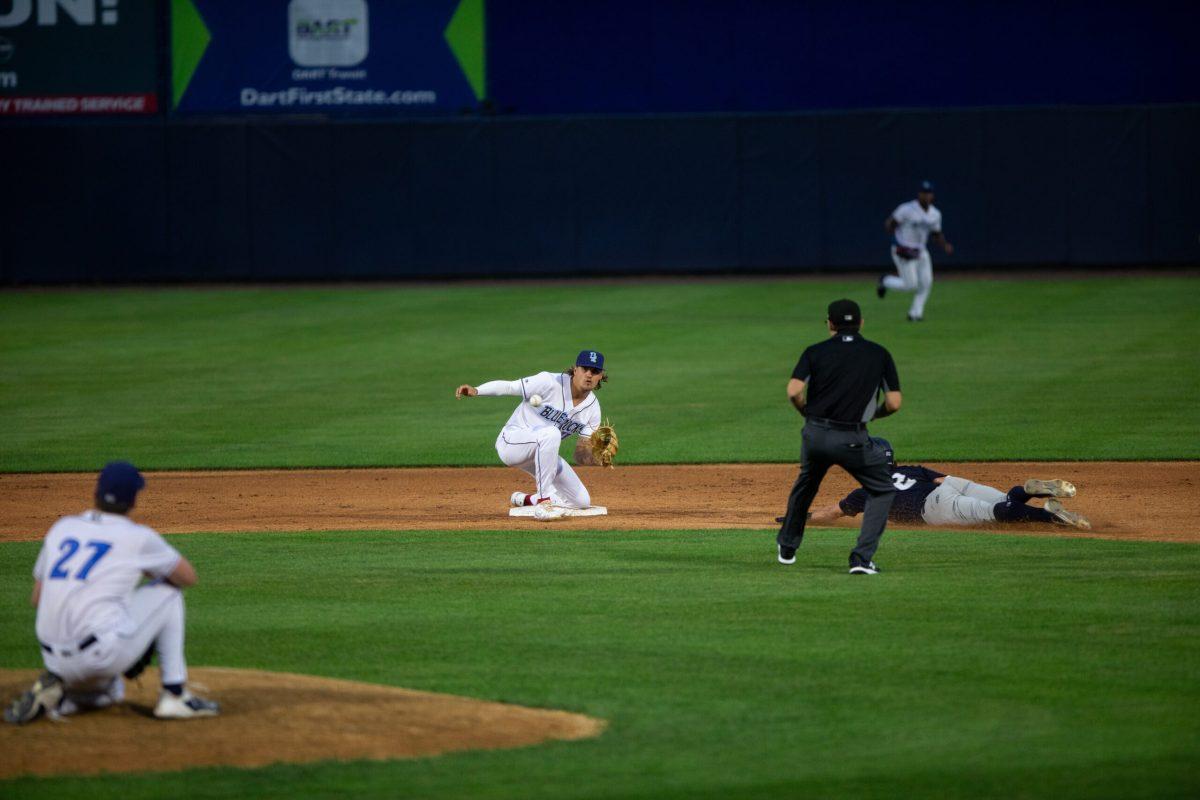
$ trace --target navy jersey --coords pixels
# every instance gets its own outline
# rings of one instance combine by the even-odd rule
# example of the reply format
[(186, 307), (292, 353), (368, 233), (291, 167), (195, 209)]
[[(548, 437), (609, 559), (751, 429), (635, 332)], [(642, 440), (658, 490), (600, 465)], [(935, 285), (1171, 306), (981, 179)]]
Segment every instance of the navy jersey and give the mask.
[[(889, 515), (890, 520), (898, 522), (923, 522), (922, 513), (925, 500), (938, 486), (934, 481), (945, 474), (920, 466), (894, 466), (892, 470), (892, 482), (897, 491)], [(860, 488), (853, 491), (838, 503), (840, 508), (848, 517), (863, 513), (868, 496), (864, 489)]]

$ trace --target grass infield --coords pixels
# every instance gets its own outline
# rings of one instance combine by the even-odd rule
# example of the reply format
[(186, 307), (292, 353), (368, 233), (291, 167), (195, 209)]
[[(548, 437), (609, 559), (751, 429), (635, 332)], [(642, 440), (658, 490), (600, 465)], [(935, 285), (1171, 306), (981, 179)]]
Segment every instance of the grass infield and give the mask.
[(129, 290), (0, 293), (0, 413), (5, 421), (0, 471), (93, 470), (109, 458), (129, 458), (143, 468), (285, 467), (496, 463), (492, 442), (514, 403), (506, 397), (454, 402), (453, 386), (565, 367), (583, 346), (606, 352), (612, 377), (600, 399), (622, 436), (624, 463), (796, 460), (800, 422), (782, 390), (802, 348), (822, 338), (825, 305), (843, 295), (862, 302), (869, 336), (889, 346), (899, 364), (906, 409), (873, 429), (892, 440), (903, 460), (1096, 459), (1175, 459), (1200, 457), (1200, 364), (1193, 345), (1200, 336), (1200, 280), (1184, 277), (1128, 277), (1057, 281), (956, 280), (936, 283), (925, 323), (906, 323), (907, 294), (877, 300), (872, 280), (518, 285), (415, 287)]
[[(191, 663), (311, 673), (583, 712), (608, 719), (611, 728), (598, 740), (398, 762), (361, 762), (83, 779), (21, 779), (0, 784), (3, 797), (87, 796), (93, 800), (183, 796), (572, 798), (891, 797), (1153, 798), (1197, 796), (1200, 692), (1200, 547), (1185, 545), (891, 530), (878, 558), (888, 573), (878, 578), (852, 578), (843, 572), (852, 531), (813, 531), (794, 567), (775, 566), (771, 532), (651, 532), (608, 534), (542, 530), (529, 533), (375, 533), (188, 535), (171, 539), (196, 563), (202, 584), (187, 595)], [(0, 667), (39, 666), (27, 596), (36, 543), (8, 543), (0, 551)]]

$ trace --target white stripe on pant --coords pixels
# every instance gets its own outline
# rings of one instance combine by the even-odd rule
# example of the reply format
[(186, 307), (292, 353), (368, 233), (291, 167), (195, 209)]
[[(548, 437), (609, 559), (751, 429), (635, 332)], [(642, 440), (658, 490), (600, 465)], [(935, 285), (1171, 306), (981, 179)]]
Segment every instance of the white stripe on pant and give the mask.
[(558, 453), (563, 438), (557, 428), (545, 427), (535, 430), (506, 426), (501, 432), (496, 442), (496, 449), (501, 461), (507, 465), (519, 468), (533, 476), (536, 482), (537, 497), (550, 497), (556, 505), (577, 508), (587, 508), (591, 504), (590, 495), (573, 469)]
[(992, 487), (971, 482), (958, 477), (946, 476), (942, 484), (927, 497), (924, 503), (922, 517), (926, 523), (933, 525), (970, 525), (995, 521), (994, 506), (1007, 499), (1007, 495)]
[(60, 677), (72, 689), (103, 688), (114, 676), (121, 675), (140, 659), (153, 644), (157, 651), (163, 684), (181, 684), (186, 682), (187, 674), (184, 652), (184, 609), (183, 592), (169, 584), (158, 582), (136, 588), (129, 610), (130, 620), (123, 628), (95, 633), (97, 641), (85, 650), (77, 651), (77, 644), (48, 643), (54, 647), (54, 653), (43, 651), (43, 659), (47, 669)]

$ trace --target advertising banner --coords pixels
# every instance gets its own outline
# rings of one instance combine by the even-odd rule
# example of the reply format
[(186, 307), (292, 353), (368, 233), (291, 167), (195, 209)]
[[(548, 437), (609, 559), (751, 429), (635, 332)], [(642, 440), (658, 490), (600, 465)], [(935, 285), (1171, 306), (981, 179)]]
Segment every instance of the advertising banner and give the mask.
[(223, 0), (171, 0), (172, 108), (177, 113), (201, 112), (377, 115), (453, 113), (478, 107), (487, 95), (483, 0), (426, 0), (417, 4), (390, 0), (262, 0), (252, 3), (234, 3)]
[(156, 20), (154, 3), (143, 0), (0, 0), (0, 115), (43, 115), (99, 113), (148, 114), (157, 111), (157, 73)]

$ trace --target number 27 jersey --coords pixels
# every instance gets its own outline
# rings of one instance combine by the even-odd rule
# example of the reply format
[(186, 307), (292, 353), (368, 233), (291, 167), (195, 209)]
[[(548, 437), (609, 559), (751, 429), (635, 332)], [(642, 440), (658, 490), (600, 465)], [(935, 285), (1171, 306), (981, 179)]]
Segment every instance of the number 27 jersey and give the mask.
[(53, 646), (74, 645), (87, 636), (115, 629), (120, 630), (130, 623), (128, 611), (133, 592), (145, 573), (155, 578), (168, 576), (181, 560), (181, 554), (153, 529), (133, 522), (123, 515), (92, 511), (60, 519), (48, 530), (33, 571), (33, 577), (43, 583), (37, 613), (36, 629), (39, 640)]

